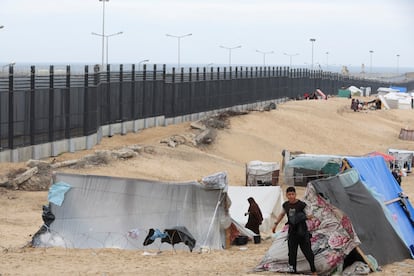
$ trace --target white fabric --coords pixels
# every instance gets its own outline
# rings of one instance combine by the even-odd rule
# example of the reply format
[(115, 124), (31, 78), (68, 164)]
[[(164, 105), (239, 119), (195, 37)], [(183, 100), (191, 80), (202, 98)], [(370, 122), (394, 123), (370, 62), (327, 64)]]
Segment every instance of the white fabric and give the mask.
[(280, 186), (228, 186), (228, 194), (232, 203), (230, 207), (230, 216), (241, 225), (244, 226), (247, 222), (248, 216), (243, 215), (248, 211), (249, 205), (247, 199), (252, 196), (260, 208), (264, 219), (260, 228), (260, 232), (270, 232), (277, 217), (282, 210), (283, 198)]

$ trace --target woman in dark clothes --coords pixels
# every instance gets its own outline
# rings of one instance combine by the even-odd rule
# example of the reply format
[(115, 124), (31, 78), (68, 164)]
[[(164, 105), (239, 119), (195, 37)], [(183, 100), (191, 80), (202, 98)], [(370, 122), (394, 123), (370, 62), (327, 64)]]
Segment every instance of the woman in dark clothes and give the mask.
[(255, 233), (259, 235), (260, 235), (259, 227), (262, 223), (263, 219), (262, 213), (258, 205), (252, 197), (248, 197), (248, 201), (250, 205), (248, 211), (245, 215), (248, 215), (248, 221), (245, 227), (251, 230)]

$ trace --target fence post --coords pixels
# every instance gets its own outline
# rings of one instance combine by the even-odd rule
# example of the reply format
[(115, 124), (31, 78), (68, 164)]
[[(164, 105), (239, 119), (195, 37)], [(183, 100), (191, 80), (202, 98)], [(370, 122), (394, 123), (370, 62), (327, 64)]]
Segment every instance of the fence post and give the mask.
[(176, 76), (175, 67), (173, 67), (172, 70), (172, 84), (173, 88), (172, 95), (172, 100), (171, 109), (173, 117), (175, 117), (176, 116), (175, 111), (175, 101), (176, 89), (176, 85), (175, 80)]
[(189, 82), (193, 81), (192, 80), (192, 69), (190, 66), (189, 71)]
[(70, 113), (71, 115), (70, 108), (70, 75), (71, 75), (70, 71), (70, 67), (68, 64), (66, 67), (66, 76), (65, 95), (65, 120), (65, 137), (66, 139), (70, 138)]
[[(88, 91), (89, 87), (88, 83), (89, 75), (88, 65), (85, 65), (84, 70), (84, 109), (83, 114), (84, 112), (83, 125), (83, 135), (86, 136), (89, 134), (89, 123), (88, 125), (89, 119), (89, 113), (90, 115), (89, 108), (89, 102)], [(96, 71), (94, 74), (94, 79), (96, 75)]]
[[(131, 113), (131, 119), (134, 120), (136, 119), (135, 114), (135, 103), (136, 99), (135, 86), (135, 72), (136, 74), (135, 68), (135, 64), (132, 64), (131, 71), (132, 71), (131, 74), (131, 99), (130, 103)], [(135, 132), (135, 129), (134, 130)]]
[(54, 92), (53, 87), (54, 89), (54, 67), (52, 64), (49, 69), (49, 121), (49, 132), (48, 134), (49, 142), (53, 142), (54, 140)]
[(35, 143), (35, 107), (35, 66), (31, 66), (30, 69), (30, 145), (34, 145)]
[(9, 66), (9, 89), (8, 102), (9, 108), (8, 121), (9, 119), (8, 128), (8, 145), (9, 149), (14, 149), (14, 120), (13, 116), (14, 112), (14, 89), (13, 82), (14, 84), (13, 78), (14, 80), (14, 68), (13, 66)]
[[(120, 64), (119, 67), (119, 83), (120, 87), (119, 96), (119, 118), (120, 122), (124, 122), (124, 112), (123, 103), (124, 99), (123, 94), (123, 64)], [(121, 133), (121, 135), (127, 134), (123, 131), (123, 127), (120, 128), (122, 128)]]
[(199, 81), (199, 67), (196, 67), (196, 81)]
[(181, 69), (180, 72), (180, 81), (181, 83), (184, 82), (184, 68), (183, 67), (179, 68)]

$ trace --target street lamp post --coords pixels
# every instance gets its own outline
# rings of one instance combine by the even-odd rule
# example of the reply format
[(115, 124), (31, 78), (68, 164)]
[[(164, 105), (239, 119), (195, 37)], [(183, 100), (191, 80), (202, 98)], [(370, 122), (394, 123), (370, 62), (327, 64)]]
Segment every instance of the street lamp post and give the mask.
[(178, 44), (178, 50), (177, 48), (178, 54), (178, 69), (180, 69), (180, 42), (181, 38), (188, 37), (186, 36), (191, 36), (192, 34), (193, 33), (189, 33), (184, 35), (179, 36), (168, 34), (166, 34), (166, 36), (171, 37), (177, 38)]
[(100, 0), (98, 1), (102, 2), (102, 55), (101, 66), (102, 66), (101, 70), (104, 70), (104, 63), (105, 41), (105, 2), (109, 2), (109, 0)]
[[(109, 50), (109, 37), (110, 37), (123, 34), (123, 32), (122, 31), (108, 35), (99, 34), (94, 32), (90, 33), (93, 35), (100, 36), (102, 36), (105, 41), (106, 38), (106, 64), (109, 64), (108, 54)], [(104, 67), (104, 63), (102, 63), (102, 71)]]
[(370, 72), (372, 75), (372, 56), (374, 52), (375, 51), (371, 50), (369, 51), (370, 55)]
[(233, 47), (228, 47), (220, 45), (219, 47), (225, 49), (227, 49), (229, 52), (229, 67), (231, 67), (231, 54), (232, 50), (243, 47), (240, 45)]
[(266, 55), (268, 54), (272, 54), (275, 52), (273, 51), (265, 52), (258, 50), (255, 51), (263, 55), (263, 66), (266, 66)]
[(314, 43), (316, 40), (315, 38), (311, 38), (310, 41), (312, 44), (312, 54), (311, 58), (312, 56), (311, 65), (311, 70), (313, 70), (314, 64)]
[(290, 66), (289, 66), (291, 69), (292, 65), (292, 57), (295, 56), (299, 55), (299, 53), (292, 54), (284, 53), (284, 55), (289, 56), (290, 60)]
[(326, 71), (328, 71), (329, 65), (329, 52), (326, 52)]
[(146, 60), (142, 60), (138, 62), (138, 71), (140, 71), (140, 67), (142, 63), (149, 62), (149, 59), (144, 59)]
[(397, 59), (397, 74), (399, 74), (399, 61), (400, 55), (398, 54), (396, 55)]

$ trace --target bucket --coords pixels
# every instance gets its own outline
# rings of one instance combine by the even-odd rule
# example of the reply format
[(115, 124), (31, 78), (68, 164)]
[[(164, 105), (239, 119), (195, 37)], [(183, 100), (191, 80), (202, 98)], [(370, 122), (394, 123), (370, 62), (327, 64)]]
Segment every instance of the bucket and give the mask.
[(248, 237), (246, 236), (242, 236), (240, 235), (236, 237), (233, 243), (236, 245), (243, 245), (247, 244), (248, 240)]
[(252, 237), (254, 238), (254, 242), (255, 244), (259, 244), (261, 241), (261, 236), (259, 235)]

